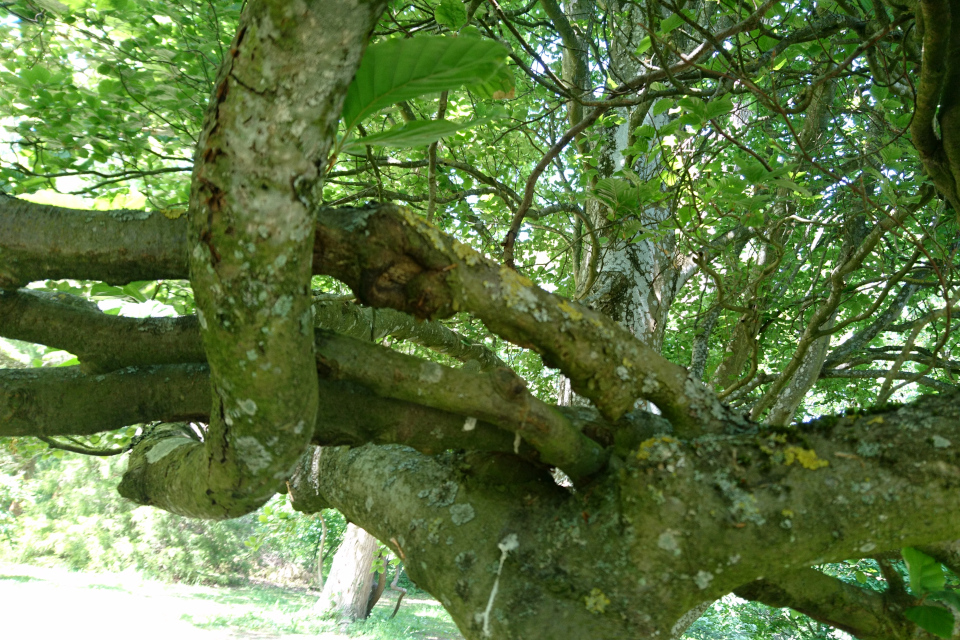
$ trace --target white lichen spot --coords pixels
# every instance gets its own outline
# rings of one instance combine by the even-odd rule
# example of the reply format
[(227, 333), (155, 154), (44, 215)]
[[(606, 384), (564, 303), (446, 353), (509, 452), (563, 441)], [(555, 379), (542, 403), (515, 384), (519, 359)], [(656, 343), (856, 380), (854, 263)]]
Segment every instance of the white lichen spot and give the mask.
[(621, 380), (626, 381), (630, 379), (630, 375), (629, 371), (626, 367), (621, 365), (616, 368), (615, 371), (616, 374)]
[(678, 541), (674, 532), (667, 530), (659, 535), (657, 542), (658, 547), (673, 554), (675, 556), (680, 556), (682, 552), (679, 546)]
[(695, 575), (694, 581), (698, 588), (702, 590), (707, 589), (714, 577), (712, 573), (702, 570)]
[(283, 295), (274, 303), (272, 310), (273, 315), (280, 317), (286, 317), (289, 313), (293, 304), (293, 298), (288, 295)]
[(451, 519), (454, 525), (459, 526), (473, 520), (475, 516), (475, 511), (471, 504), (467, 503), (463, 504), (456, 504), (449, 507)]
[(207, 330), (207, 324), (205, 316), (201, 310), (197, 308), (197, 313), (198, 321), (202, 329)]
[(419, 382), (435, 384), (441, 382), (443, 375), (443, 371), (441, 366), (432, 362), (424, 361), (426, 362), (421, 363), (419, 371)]
[(477, 418), (473, 417), (467, 417), (464, 423), (463, 427), (463, 431), (467, 432), (472, 431), (476, 428)]
[(246, 356), (249, 361), (256, 361), (258, 357), (258, 355), (255, 350), (251, 349), (246, 352)]
[(729, 557), (728, 561), (728, 565), (733, 565), (737, 564), (741, 560), (741, 556), (738, 554), (734, 554)]
[(366, 499), (365, 503), (365, 507), (368, 512), (371, 511), (374, 503), (373, 498), (369, 495)]
[(513, 446), (515, 455), (519, 455), (519, 451), (520, 445), (522, 440), (519, 431), (515, 435)]
[(179, 447), (188, 444), (196, 442), (190, 438), (172, 437), (162, 440), (151, 448), (146, 454), (147, 461), (152, 465)]
[(302, 433), (305, 423), (302, 419), (294, 426), (293, 430), (294, 434), (298, 435)]
[(876, 544), (872, 542), (867, 542), (860, 546), (859, 551), (864, 553), (868, 553), (876, 549)]
[(274, 261), (273, 265), (275, 269), (279, 270), (283, 268), (287, 262), (287, 256), (284, 254), (280, 254)]
[(656, 392), (659, 388), (659, 383), (655, 375), (650, 373), (644, 377), (641, 389), (641, 393), (645, 395), (650, 395)]
[(946, 438), (935, 434), (932, 438), (932, 443), (935, 448), (947, 448), (951, 446), (952, 442)]
[(246, 414), (251, 416), (255, 415), (257, 411), (257, 407), (256, 402), (252, 399), (247, 399), (238, 401), (238, 405), (241, 411)]
[(269, 466), (273, 459), (272, 455), (267, 450), (254, 436), (244, 436), (236, 439), (234, 443), (241, 459), (253, 475), (258, 473)]

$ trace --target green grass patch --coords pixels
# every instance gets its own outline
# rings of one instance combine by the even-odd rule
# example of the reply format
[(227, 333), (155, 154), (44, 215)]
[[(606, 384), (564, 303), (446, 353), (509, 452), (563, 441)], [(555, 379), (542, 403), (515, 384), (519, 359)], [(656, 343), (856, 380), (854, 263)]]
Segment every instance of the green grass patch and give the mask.
[(18, 582), (26, 582), (33, 581), (39, 579), (30, 576), (18, 575), (9, 575), (7, 576), (0, 576), (0, 580)]
[(462, 637), (447, 613), (436, 602), (417, 599), (404, 602), (395, 618), (390, 619), (395, 603), (395, 597), (385, 596), (366, 620), (347, 625), (338, 624), (333, 620), (321, 618), (312, 611), (318, 597), (314, 594), (308, 595), (271, 588), (230, 589), (232, 593), (213, 596), (214, 601), (231, 605), (231, 612), (202, 616), (186, 614), (181, 618), (199, 628), (222, 630), (226, 629), (271, 634), (299, 634), (316, 635), (332, 633), (342, 637), (362, 638), (366, 640), (458, 640)]
[[(133, 572), (113, 573), (82, 573), (65, 569), (0, 563), (0, 598), (6, 610), (19, 612), (10, 629), (10, 637), (28, 637), (31, 622), (44, 617), (44, 603), (59, 602), (61, 615), (47, 623), (50, 637), (64, 637), (89, 630), (76, 626), (89, 610), (108, 610), (116, 613), (96, 622), (97, 637), (103, 640), (126, 638), (134, 625), (151, 630), (151, 637), (193, 638), (207, 636), (220, 639), (225, 632), (235, 637), (282, 638), (312, 636), (328, 640), (343, 638), (370, 640), (463, 640), (447, 613), (434, 601), (420, 597), (406, 597), (396, 617), (389, 619), (396, 602), (395, 594), (387, 592), (368, 619), (347, 625), (318, 616), (313, 609), (318, 597), (316, 592), (270, 586), (216, 587), (166, 583), (146, 578)], [(22, 619), (23, 630), (15, 624)]]

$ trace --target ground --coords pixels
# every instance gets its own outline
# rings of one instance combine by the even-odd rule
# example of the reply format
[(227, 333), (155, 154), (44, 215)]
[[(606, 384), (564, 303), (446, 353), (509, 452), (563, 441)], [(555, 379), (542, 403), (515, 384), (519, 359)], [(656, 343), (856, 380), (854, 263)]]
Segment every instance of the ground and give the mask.
[(348, 638), (364, 640), (462, 640), (449, 617), (435, 601), (416, 598), (405, 599), (397, 618), (388, 620), (396, 601), (394, 594), (385, 594), (368, 621), (342, 627), (317, 618), (310, 610), (317, 598), (317, 593), (266, 586), (254, 586), (235, 588), (171, 584), (145, 579), (134, 573), (102, 574), (71, 572), (64, 569), (0, 563), (0, 600), (4, 609), (3, 636), (40, 640), (69, 637), (111, 640), (131, 637), (131, 629), (139, 639), (213, 640), (294, 639), (333, 640)]

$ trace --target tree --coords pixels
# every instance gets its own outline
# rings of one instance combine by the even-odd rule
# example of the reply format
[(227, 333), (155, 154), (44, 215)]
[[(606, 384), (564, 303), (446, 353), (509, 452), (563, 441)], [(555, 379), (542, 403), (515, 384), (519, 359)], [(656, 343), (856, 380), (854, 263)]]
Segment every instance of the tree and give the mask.
[(352, 523), (347, 525), (343, 540), (334, 557), (329, 578), (325, 585), (317, 607), (322, 612), (332, 612), (341, 617), (353, 620), (366, 618), (369, 612), (367, 604), (373, 588), (372, 564), (377, 550), (377, 539)]
[[(0, 435), (76, 439), (141, 423), (120, 492), (133, 501), (200, 518), (231, 518), (256, 509), (289, 480), (296, 507), (308, 512), (331, 506), (390, 546), (416, 582), (441, 600), (467, 638), (662, 637), (679, 633), (713, 601), (727, 593), (799, 611), (864, 639), (953, 634), (956, 600), (938, 563), (960, 571), (955, 343), (958, 140), (960, 33), (957, 0), (860, 5), (844, 1), (779, 4), (628, 2), (508, 3), (250, 2), (239, 15), (233, 5), (21, 2), (6, 4), (4, 114), (15, 137), (0, 203), (0, 336), (69, 351), (76, 366), (0, 370)], [(82, 296), (165, 300), (184, 315), (138, 319), (104, 315)], [(874, 558), (886, 588), (878, 591), (824, 570), (824, 563)], [(71, 210), (26, 199), (44, 186), (98, 196), (106, 209)], [(547, 403), (559, 381), (555, 368), (580, 399), (570, 407)], [(896, 569), (901, 547), (909, 569), (909, 590)], [(564, 471), (572, 486), (554, 483), (552, 469)], [(795, 417), (842, 414), (797, 424)], [(918, 385), (940, 393), (916, 398)]]

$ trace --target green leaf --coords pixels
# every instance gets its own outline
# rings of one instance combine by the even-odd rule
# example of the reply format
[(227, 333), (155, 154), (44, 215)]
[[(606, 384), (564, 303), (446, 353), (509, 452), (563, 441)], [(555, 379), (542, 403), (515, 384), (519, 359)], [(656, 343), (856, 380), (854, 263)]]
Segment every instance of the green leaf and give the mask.
[(489, 121), (489, 119), (480, 119), (467, 122), (461, 122), (441, 120), (422, 120), (403, 124), (380, 133), (370, 135), (364, 138), (353, 138), (343, 146), (343, 151), (349, 153), (353, 151), (357, 151), (367, 145), (389, 147), (410, 147), (425, 146), (456, 132), (474, 127)]
[(927, 597), (945, 603), (951, 606), (956, 610), (960, 610), (960, 593), (952, 590), (944, 590), (930, 593)]
[(29, 69), (24, 70), (21, 74), (22, 79), (26, 81), (30, 87), (35, 84), (46, 84), (50, 79), (52, 74), (49, 70), (41, 66), (37, 65)]
[(595, 190), (597, 198), (611, 209), (614, 214), (622, 213), (636, 209), (639, 205), (640, 193), (637, 187), (627, 180), (612, 178), (607, 178), (598, 181)]
[(706, 120), (714, 119), (719, 116), (732, 111), (734, 107), (733, 101), (733, 97), (730, 93), (721, 98), (710, 102), (706, 104)]
[(504, 65), (508, 50), (502, 45), (490, 40), (462, 37), (429, 36), (410, 39), (393, 39), (370, 46), (365, 53), (355, 78), (348, 89), (341, 118), (349, 134), (364, 118), (384, 107), (429, 93), (455, 89), (465, 85), (477, 85), (489, 81)]
[(513, 72), (510, 66), (503, 64), (487, 81), (466, 87), (477, 96), (482, 99), (515, 99), (515, 81)]
[(929, 632), (939, 637), (949, 639), (952, 635), (954, 624), (954, 618), (951, 612), (943, 608), (928, 606), (920, 606), (906, 609), (904, 615), (920, 627)]
[(872, 84), (869, 90), (872, 96), (879, 101), (886, 99), (889, 94), (889, 88), (885, 87), (876, 84)]
[(446, 26), (452, 29), (456, 29), (466, 22), (467, 18), (467, 11), (460, 0), (441, 0), (434, 12), (434, 16), (438, 24)]
[(122, 288), (101, 283), (97, 283), (92, 286), (90, 293), (91, 297), (98, 298), (109, 297), (113, 298), (122, 297), (126, 295)]
[(665, 98), (658, 101), (654, 104), (652, 108), (653, 116), (655, 117), (661, 114), (671, 108), (674, 104), (674, 100), (667, 98)]
[(662, 21), (658, 33), (663, 34), (668, 34), (686, 22), (679, 13), (672, 13), (669, 17)]
[(862, 584), (866, 583), (867, 579), (865, 573), (862, 571), (856, 571), (854, 575), (857, 582)]
[(746, 160), (737, 162), (745, 179), (751, 184), (755, 184), (761, 181), (767, 173), (765, 168), (760, 163), (753, 160)]
[(902, 150), (895, 145), (890, 144), (880, 149), (880, 154), (885, 163), (889, 164), (897, 160), (902, 154)]
[(907, 565), (910, 585), (914, 593), (921, 596), (931, 592), (942, 590), (945, 584), (945, 577), (941, 564), (934, 559), (913, 547), (904, 547), (901, 553)]
[(812, 197), (812, 192), (790, 180), (780, 178), (776, 178), (769, 181), (771, 183), (798, 193), (807, 197)]
[(708, 111), (706, 105), (700, 98), (694, 97), (683, 97), (678, 102), (678, 106), (689, 112), (697, 115), (701, 121), (708, 119), (707, 116)]
[(742, 224), (748, 227), (762, 227), (764, 223), (764, 216), (762, 211), (750, 211), (742, 216), (741, 220)]
[(123, 287), (123, 290), (126, 294), (135, 299), (139, 302), (146, 302), (147, 298), (140, 290), (136, 283), (129, 283)]

